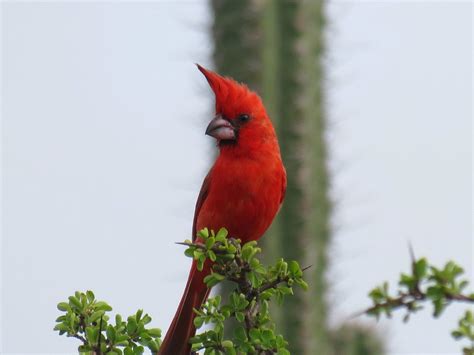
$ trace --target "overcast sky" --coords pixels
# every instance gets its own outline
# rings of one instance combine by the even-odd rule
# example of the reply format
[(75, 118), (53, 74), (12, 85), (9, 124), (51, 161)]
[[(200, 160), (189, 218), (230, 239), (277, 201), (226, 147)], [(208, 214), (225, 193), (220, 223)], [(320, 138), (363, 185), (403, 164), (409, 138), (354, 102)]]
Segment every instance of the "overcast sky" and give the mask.
[[(206, 1), (115, 3), (76, 2), (24, 3), (2, 2), (2, 53), (1, 57), (2, 141), (1, 333), (0, 353), (74, 353), (77, 343), (52, 331), (58, 312), (54, 306), (76, 290), (93, 289), (98, 297), (114, 305), (114, 311), (127, 315), (140, 307), (153, 316), (153, 325), (166, 329), (180, 299), (189, 265), (176, 242), (189, 236), (195, 200), (212, 152), (211, 138), (203, 136), (212, 103), (206, 83), (192, 63), (198, 62), (210, 66), (209, 11)], [(333, 322), (337, 324), (368, 305), (367, 290), (386, 279), (394, 282), (399, 272), (409, 270), (408, 240), (413, 244), (416, 254), (439, 264), (453, 258), (465, 267), (471, 280), (473, 275), (472, 172), (472, 4), (447, 2), (338, 2), (329, 6), (328, 100), (330, 125), (331, 163), (334, 173), (334, 197), (338, 202), (334, 223), (337, 231), (331, 252), (333, 265), (329, 275), (332, 292)], [(432, 320), (429, 310), (418, 313), (406, 326), (399, 317), (377, 323), (363, 317), (357, 321), (371, 324), (387, 338), (391, 354), (456, 354), (461, 346), (448, 335), (465, 307), (453, 307), (439, 320)]]

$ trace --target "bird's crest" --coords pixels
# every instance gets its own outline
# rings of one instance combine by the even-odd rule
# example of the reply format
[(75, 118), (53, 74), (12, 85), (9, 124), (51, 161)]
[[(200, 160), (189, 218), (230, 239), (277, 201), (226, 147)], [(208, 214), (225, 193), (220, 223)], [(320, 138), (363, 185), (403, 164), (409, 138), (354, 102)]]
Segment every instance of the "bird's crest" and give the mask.
[(242, 113), (252, 113), (247, 111), (253, 111), (262, 108), (263, 110), (263, 105), (258, 95), (252, 91), (244, 84), (239, 83), (231, 78), (225, 77), (205, 68), (198, 64), (196, 64), (198, 68), (206, 78), (215, 95), (215, 105), (216, 113), (225, 115), (229, 118), (232, 118)]

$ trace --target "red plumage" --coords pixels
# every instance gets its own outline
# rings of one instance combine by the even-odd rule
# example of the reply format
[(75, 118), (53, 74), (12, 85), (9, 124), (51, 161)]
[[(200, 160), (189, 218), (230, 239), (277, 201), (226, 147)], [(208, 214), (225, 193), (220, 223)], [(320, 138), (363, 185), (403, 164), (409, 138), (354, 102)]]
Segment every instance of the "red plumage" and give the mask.
[[(195, 241), (196, 232), (206, 227), (215, 231), (225, 226), (230, 235), (241, 239), (243, 243), (260, 238), (270, 225), (279, 209), (284, 198), (286, 186), (286, 173), (281, 159), (279, 146), (274, 128), (258, 95), (232, 79), (223, 77), (198, 65), (199, 69), (207, 79), (215, 95), (216, 107), (216, 116), (209, 125), (206, 133), (217, 139), (220, 153), (204, 181), (196, 205), (192, 234)], [(163, 355), (185, 355), (190, 353), (189, 340), (195, 333), (193, 308), (199, 308), (207, 298), (210, 291), (202, 280), (210, 271), (210, 264), (206, 263), (203, 271), (199, 273), (193, 261), (184, 293), (174, 318), (164, 340), (159, 353)]]

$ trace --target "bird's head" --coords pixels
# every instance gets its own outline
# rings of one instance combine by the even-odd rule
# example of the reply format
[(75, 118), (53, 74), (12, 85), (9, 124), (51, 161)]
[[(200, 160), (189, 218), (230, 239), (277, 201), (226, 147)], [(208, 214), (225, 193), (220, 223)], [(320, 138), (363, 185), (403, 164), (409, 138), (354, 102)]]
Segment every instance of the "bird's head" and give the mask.
[(250, 148), (256, 147), (267, 141), (272, 141), (276, 140), (275, 131), (259, 96), (245, 85), (237, 82), (233, 79), (221, 76), (214, 72), (206, 69), (198, 64), (197, 66), (206, 78), (215, 95), (215, 116), (209, 124), (206, 130), (206, 134), (213, 137), (217, 140), (219, 147)]

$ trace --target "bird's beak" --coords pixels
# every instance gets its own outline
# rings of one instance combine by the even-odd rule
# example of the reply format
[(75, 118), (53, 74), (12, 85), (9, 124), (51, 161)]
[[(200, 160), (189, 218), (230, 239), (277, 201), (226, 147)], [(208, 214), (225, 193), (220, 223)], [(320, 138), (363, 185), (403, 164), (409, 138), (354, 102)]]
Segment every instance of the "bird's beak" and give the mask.
[(230, 122), (222, 117), (221, 115), (217, 115), (212, 119), (207, 127), (205, 134), (215, 138), (220, 141), (223, 140), (235, 140), (236, 134), (234, 128)]

